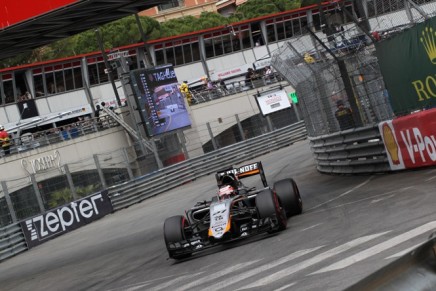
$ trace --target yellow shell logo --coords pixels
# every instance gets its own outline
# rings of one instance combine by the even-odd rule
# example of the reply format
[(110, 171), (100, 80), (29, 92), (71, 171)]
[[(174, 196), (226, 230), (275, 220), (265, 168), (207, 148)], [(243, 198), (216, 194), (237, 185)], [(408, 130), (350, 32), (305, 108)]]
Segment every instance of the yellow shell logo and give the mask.
[(394, 135), (391, 129), (387, 123), (384, 123), (382, 128), (385, 145), (390, 156), (393, 164), (395, 165), (399, 165), (400, 163), (398, 152), (398, 146), (395, 139)]
[(434, 32), (433, 28), (430, 27), (426, 27), (422, 32), (422, 36), (421, 36), (420, 40), (432, 64), (436, 64), (436, 32)]

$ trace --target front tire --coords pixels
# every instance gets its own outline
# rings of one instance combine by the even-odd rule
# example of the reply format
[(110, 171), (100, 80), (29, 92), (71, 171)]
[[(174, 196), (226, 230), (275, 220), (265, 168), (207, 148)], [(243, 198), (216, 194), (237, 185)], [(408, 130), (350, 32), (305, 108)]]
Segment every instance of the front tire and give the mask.
[(275, 193), (269, 189), (265, 189), (258, 194), (255, 199), (256, 207), (259, 215), (261, 219), (270, 218), (275, 219), (278, 226), (277, 231), (281, 231), (287, 228), (287, 220), (286, 213), (284, 209), (280, 204), (280, 202)]
[(173, 216), (166, 219), (164, 225), (164, 237), (166, 245), (170, 258), (178, 259), (182, 259), (190, 256), (192, 254), (177, 254), (174, 250), (170, 250), (169, 245), (171, 243), (175, 243), (180, 242), (187, 239), (185, 229), (190, 226), (188, 220), (184, 216), (178, 215), (177, 216)]
[(301, 214), (303, 210), (303, 206), (302, 201), (297, 184), (293, 179), (285, 179), (274, 183), (273, 188), (274, 191), (279, 198), (282, 205), (285, 209), (286, 213), (288, 217), (295, 215)]

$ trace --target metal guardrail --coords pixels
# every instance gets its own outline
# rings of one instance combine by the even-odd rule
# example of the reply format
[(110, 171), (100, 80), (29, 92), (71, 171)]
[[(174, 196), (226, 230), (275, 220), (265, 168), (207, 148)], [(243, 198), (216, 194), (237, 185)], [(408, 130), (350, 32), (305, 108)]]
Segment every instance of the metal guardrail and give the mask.
[(390, 171), (389, 163), (381, 136), (377, 125), (368, 126), (339, 132), (333, 134), (309, 138), (316, 162), (318, 171), (330, 174), (358, 174), (369, 173), (386, 172)]
[(16, 223), (0, 229), (0, 261), (4, 260), (8, 258), (16, 255), (28, 249), (23, 232), (19, 223)]
[(299, 122), (287, 127), (217, 150), (198, 157), (193, 158), (142, 177), (135, 180), (109, 189), (109, 194), (115, 211), (129, 206), (198, 178), (214, 172), (221, 168), (248, 160), (281, 148), (301, 140), (303, 140), (307, 138), (304, 122)]

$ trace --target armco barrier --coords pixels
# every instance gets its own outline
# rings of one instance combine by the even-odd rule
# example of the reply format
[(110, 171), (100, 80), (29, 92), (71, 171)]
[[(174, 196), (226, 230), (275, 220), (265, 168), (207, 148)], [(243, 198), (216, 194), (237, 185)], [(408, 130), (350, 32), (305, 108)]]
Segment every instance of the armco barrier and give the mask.
[(433, 235), (428, 241), (408, 252), (399, 258), (371, 274), (355, 284), (347, 288), (346, 291), (386, 290), (407, 291), (416, 291), (435, 290), (436, 284), (436, 271), (435, 267), (436, 263), (436, 239)]
[(390, 171), (389, 163), (381, 136), (377, 125), (373, 125), (340, 132), (334, 134), (309, 138), (316, 162), (318, 171), (323, 173), (338, 174), (358, 174), (369, 173), (386, 172)]
[(6, 259), (24, 251), (28, 250), (26, 243), (22, 230), (19, 224), (20, 223), (16, 223), (0, 229), (0, 261)]
[(294, 124), (254, 138), (214, 151), (198, 157), (187, 160), (172, 166), (170, 166), (149, 175), (144, 176), (127, 183), (109, 189), (111, 200), (115, 210), (130, 206), (152, 196), (156, 195), (203, 176), (214, 172), (221, 168), (236, 164), (259, 156), (286, 146), (298, 141), (303, 140), (307, 138), (304, 122), (299, 122)]

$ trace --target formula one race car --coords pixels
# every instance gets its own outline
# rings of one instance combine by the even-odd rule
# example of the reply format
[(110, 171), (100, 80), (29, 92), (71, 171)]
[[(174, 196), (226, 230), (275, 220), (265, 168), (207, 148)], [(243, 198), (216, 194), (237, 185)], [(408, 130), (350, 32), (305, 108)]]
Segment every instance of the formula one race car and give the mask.
[[(237, 240), (263, 232), (272, 233), (286, 229), (288, 217), (302, 213), (302, 202), (297, 185), (293, 179), (286, 179), (275, 182), (273, 188), (268, 186), (261, 162), (257, 162), (236, 168), (230, 168), (217, 172), (215, 176), (218, 186), (217, 195), (210, 200), (199, 202), (192, 208), (186, 211), (186, 217), (179, 215), (166, 218), (164, 225), (164, 236), (166, 245), (170, 258), (179, 259), (188, 257), (195, 252), (226, 242)], [(264, 188), (260, 189), (246, 187), (240, 180), (256, 174), (260, 175)]]

